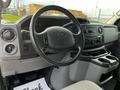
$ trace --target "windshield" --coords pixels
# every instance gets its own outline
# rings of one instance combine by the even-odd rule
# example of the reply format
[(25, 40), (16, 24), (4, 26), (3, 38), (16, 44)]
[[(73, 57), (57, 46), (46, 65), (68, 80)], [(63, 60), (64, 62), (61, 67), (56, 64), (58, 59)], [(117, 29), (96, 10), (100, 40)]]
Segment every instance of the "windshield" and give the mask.
[[(5, 9), (3, 9), (2, 13), (3, 23), (4, 21), (4, 20), (8, 22), (15, 22), (26, 15), (33, 14), (40, 8), (47, 5), (58, 5), (63, 7), (67, 9), (73, 14), (76, 16), (88, 18), (95, 22), (106, 22), (108, 20), (120, 9), (119, 4), (120, 1), (118, 0), (12, 0), (12, 1), (9, 7)], [(53, 11), (54, 12), (50, 12), (46, 14), (52, 14), (50, 13), (57, 15), (62, 15), (61, 13)]]

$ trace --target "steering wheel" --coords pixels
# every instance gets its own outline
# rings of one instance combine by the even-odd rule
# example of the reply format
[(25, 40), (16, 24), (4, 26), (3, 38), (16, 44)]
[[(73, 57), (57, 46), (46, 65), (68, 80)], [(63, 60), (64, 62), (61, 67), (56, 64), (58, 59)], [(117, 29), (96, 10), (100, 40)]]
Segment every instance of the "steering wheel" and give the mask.
[[(83, 50), (85, 40), (84, 39), (84, 35), (79, 22), (69, 11), (59, 6), (53, 5), (48, 5), (50, 6), (43, 7), (43, 8), (38, 10), (33, 16), (31, 20), (30, 27), (30, 33), (31, 39), (36, 51), (37, 51), (40, 56), (41, 56), (50, 63), (56, 66), (64, 66), (69, 65), (75, 62), (79, 56), (81, 52), (82, 48)], [(65, 28), (65, 25), (61, 26), (52, 26), (47, 28), (43, 31), (39, 33), (37, 32), (36, 31), (36, 27), (35, 29), (37, 19), (45, 12), (50, 10), (54, 10), (59, 11), (63, 13), (67, 16), (69, 17), (69, 18), (77, 28), (77, 33), (72, 33), (69, 29)], [(75, 56), (71, 59), (66, 61), (67, 60), (62, 61), (64, 60), (53, 60), (48, 57), (48, 55), (46, 55), (45, 50), (46, 49), (48, 48), (52, 50), (56, 50), (61, 52), (65, 51), (69, 52), (74, 49), (78, 50), (78, 51)], [(47, 23), (51, 23), (53, 22), (49, 22)], [(41, 28), (38, 29), (41, 30)]]

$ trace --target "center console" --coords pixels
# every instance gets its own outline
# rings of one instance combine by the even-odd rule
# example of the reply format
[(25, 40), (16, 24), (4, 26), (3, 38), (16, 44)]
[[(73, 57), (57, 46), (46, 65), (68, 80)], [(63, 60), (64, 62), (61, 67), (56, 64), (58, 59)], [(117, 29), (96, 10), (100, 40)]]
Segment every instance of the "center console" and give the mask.
[[(118, 31), (116, 26), (110, 25), (89, 24), (85, 25), (82, 25), (83, 31), (84, 29), (85, 41), (85, 46), (81, 56), (78, 58), (77, 62), (76, 62), (70, 66), (70, 70), (69, 75), (71, 81), (76, 82), (83, 80), (89, 80), (99, 84), (100, 85), (107, 83), (108, 81), (112, 79), (113, 75), (112, 75), (114, 70), (118, 67), (119, 63), (119, 59), (113, 55), (112, 56), (110, 51), (106, 50), (106, 46), (109, 45), (110, 45), (117, 40), (118, 40)], [(71, 57), (75, 55), (72, 52)]]
[[(99, 84), (100, 85), (107, 83), (108, 81), (112, 79), (113, 75), (112, 77), (113, 70), (117, 68), (119, 64), (119, 59), (116, 57), (112, 55), (111, 54), (110, 52), (105, 49), (105, 47), (100, 47), (100, 48), (88, 50), (85, 50), (81, 56), (79, 57), (78, 61), (70, 66), (70, 73), (69, 71), (70, 80), (74, 81), (72, 82), (77, 82), (83, 80), (89, 80)], [(72, 56), (74, 54), (71, 54), (71, 58)]]

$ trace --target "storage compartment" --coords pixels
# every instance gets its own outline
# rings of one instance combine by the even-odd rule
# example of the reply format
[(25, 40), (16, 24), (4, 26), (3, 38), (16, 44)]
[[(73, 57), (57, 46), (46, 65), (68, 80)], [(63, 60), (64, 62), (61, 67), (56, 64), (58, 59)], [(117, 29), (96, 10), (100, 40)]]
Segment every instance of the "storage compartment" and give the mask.
[(100, 82), (103, 83), (104, 83), (111, 79), (112, 75), (113, 72), (108, 72), (110, 73), (103, 74), (101, 75)]
[(108, 54), (110, 52), (105, 51), (107, 50), (101, 49), (99, 50), (91, 51), (87, 52), (83, 52), (82, 56), (83, 55), (86, 56), (91, 56), (96, 57), (96, 56)]
[(105, 57), (113, 61), (117, 61), (115, 60), (119, 61), (118, 58), (114, 57), (116, 56), (109, 55)]
[(117, 63), (118, 61), (119, 63), (119, 59), (117, 57), (110, 55), (106, 56), (106, 57), (110, 62), (111, 65), (116, 65)]
[(109, 64), (110, 62), (110, 61), (104, 58), (98, 58), (98, 59), (100, 62)]

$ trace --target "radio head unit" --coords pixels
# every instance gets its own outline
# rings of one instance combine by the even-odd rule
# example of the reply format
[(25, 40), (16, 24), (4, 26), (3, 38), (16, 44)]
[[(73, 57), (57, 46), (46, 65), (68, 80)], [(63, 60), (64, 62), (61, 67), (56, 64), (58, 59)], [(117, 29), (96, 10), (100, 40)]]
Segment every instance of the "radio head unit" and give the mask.
[(104, 42), (104, 27), (101, 25), (95, 25), (89, 24), (91, 25), (83, 25), (85, 38), (85, 48), (92, 48), (102, 45)]

